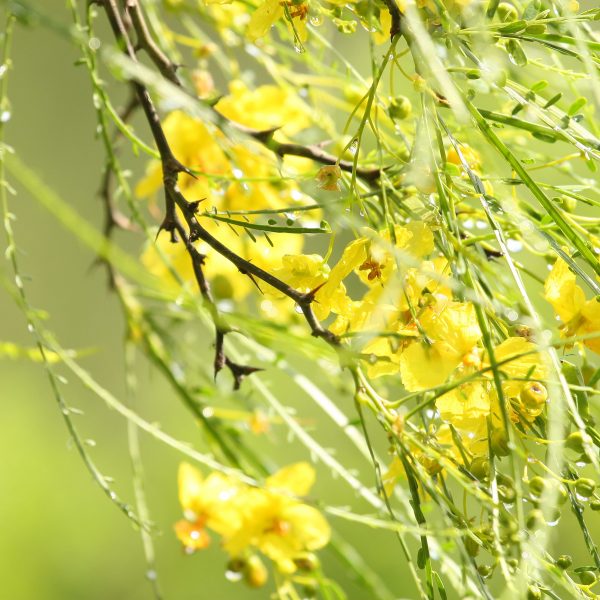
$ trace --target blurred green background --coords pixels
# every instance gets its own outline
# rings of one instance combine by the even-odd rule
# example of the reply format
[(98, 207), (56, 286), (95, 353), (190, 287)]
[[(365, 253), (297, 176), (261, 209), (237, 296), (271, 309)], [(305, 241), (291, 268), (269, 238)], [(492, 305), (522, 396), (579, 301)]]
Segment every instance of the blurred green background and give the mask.
[[(15, 600), (70, 600), (141, 599), (153, 597), (139, 534), (94, 483), (73, 446), (41, 364), (0, 357), (0, 598)], [(103, 213), (97, 195), (104, 157), (101, 145), (95, 138), (96, 121), (87, 70), (73, 66), (79, 52), (60, 32), (35, 25), (16, 25), (9, 85), (11, 117), (6, 130), (7, 141), (28, 166), (82, 216), (99, 228)], [(93, 266), (94, 254), (65, 229), (16, 183), (17, 196), (10, 199), (22, 273), (31, 305), (48, 312), (47, 325), (65, 348), (93, 350), (80, 361), (91, 374), (122, 401), (125, 397), (123, 354), (124, 323), (115, 297), (108, 288), (105, 271)], [(177, 497), (176, 472), (181, 458), (176, 452), (141, 434), (149, 509), (156, 528), (157, 571), (164, 598), (175, 599), (267, 598), (267, 590), (252, 591), (224, 579), (226, 557), (215, 541), (210, 549), (190, 557), (183, 553), (171, 527), (182, 516)], [(122, 499), (133, 504), (132, 470), (127, 447), (127, 423), (65, 373), (67, 381), (62, 388), (68, 404), (85, 412), (74, 418), (83, 438), (97, 442), (89, 451), (103, 473), (115, 479), (113, 487)], [(199, 431), (191, 417), (158, 373), (145, 363), (139, 367), (139, 392), (136, 410), (178, 439), (192, 441), (202, 449)], [(404, 587), (404, 567), (392, 535), (342, 525), (341, 530), (347, 530), (369, 555), (365, 542), (378, 548), (380, 571), (393, 579), (387, 583), (399, 593)], [(4, 290), (0, 294), (0, 341), (32, 347), (35, 341), (27, 331), (24, 315)], [(340, 580), (350, 597), (360, 598), (365, 593), (351, 584), (341, 563), (322, 552), (326, 574)], [(43, 0), (43, 11), (68, 27), (70, 16), (62, 0)], [(307, 457), (301, 449), (291, 444), (276, 448), (278, 465)], [(348, 505), (347, 488), (334, 481), (326, 487), (331, 504)], [(289, 393), (289, 382), (281, 382), (288, 386), (286, 402), (302, 405), (302, 417), (323, 419), (317, 409)], [(330, 439), (331, 446), (346, 448), (342, 440)], [(10, 278), (9, 264), (4, 263), (1, 273)], [(352, 450), (348, 447), (343, 459), (352, 461)], [(135, 166), (139, 174), (144, 170), (145, 159)], [(124, 96), (116, 87), (115, 99)]]
[[(0, 358), (0, 599), (15, 600), (68, 600), (143, 599), (152, 597), (139, 533), (107, 499), (92, 480), (71, 443), (42, 365)], [(103, 149), (95, 138), (96, 123), (87, 71), (73, 67), (79, 53), (62, 36), (43, 27), (16, 27), (10, 88), (13, 115), (7, 127), (7, 139), (22, 159), (76, 211), (92, 223), (101, 224), (102, 210), (96, 195), (103, 162)], [(108, 288), (104, 271), (93, 267), (94, 256), (17, 185), (18, 195), (11, 200), (23, 274), (28, 276), (26, 287), (32, 305), (49, 313), (48, 325), (65, 347), (94, 350), (81, 361), (97, 380), (123, 400), (125, 392), (122, 342), (124, 326), (117, 301)], [(180, 457), (172, 450), (141, 434), (149, 508), (156, 527), (157, 572), (164, 597), (172, 600), (242, 598), (268, 598), (267, 590), (254, 591), (224, 580), (225, 556), (215, 542), (210, 549), (191, 557), (184, 555), (171, 527), (180, 516), (175, 476)], [(114, 478), (114, 488), (125, 501), (134, 503), (125, 421), (67, 376), (63, 391), (69, 404), (85, 411), (83, 416), (74, 417), (83, 437), (98, 442), (90, 452), (104, 473)], [(141, 361), (136, 410), (174, 436), (201, 444), (199, 432), (190, 416), (157, 372)], [(399, 599), (415, 597), (402, 554), (393, 535), (337, 521), (339, 528), (377, 570)], [(24, 316), (4, 291), (0, 295), (0, 341), (32, 346), (33, 341), (26, 329)], [(368, 598), (364, 591), (352, 583), (344, 566), (329, 553), (322, 553), (326, 573), (341, 583), (351, 599)], [(354, 504), (359, 510), (368, 510), (348, 495), (348, 488), (324, 475), (317, 490), (332, 505)], [(301, 416), (327, 427), (328, 420), (282, 377), (274, 383), (286, 387), (286, 401), (301, 408)], [(361, 465), (366, 483), (372, 484), (372, 473), (336, 431), (328, 442), (349, 465)], [(69, 14), (61, 0), (43, 0), (44, 11), (68, 26)], [(306, 456), (298, 446), (279, 444), (276, 457), (280, 465)], [(583, 558), (579, 540), (560, 537), (560, 550)], [(139, 173), (144, 165), (143, 159), (136, 164)], [(1, 272), (9, 274), (6, 263)]]

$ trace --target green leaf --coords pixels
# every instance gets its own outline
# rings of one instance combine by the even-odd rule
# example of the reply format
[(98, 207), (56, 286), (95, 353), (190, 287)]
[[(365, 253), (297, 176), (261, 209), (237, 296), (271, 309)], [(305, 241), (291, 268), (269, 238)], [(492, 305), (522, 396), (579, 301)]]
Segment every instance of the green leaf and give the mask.
[(528, 62), (526, 55), (521, 45), (518, 41), (514, 39), (510, 39), (508, 42), (506, 47), (508, 52), (509, 58), (513, 64), (517, 66), (522, 67), (526, 66)]
[(587, 103), (587, 99), (584, 97), (580, 97), (571, 104), (567, 111), (567, 114), (572, 117), (573, 116)]

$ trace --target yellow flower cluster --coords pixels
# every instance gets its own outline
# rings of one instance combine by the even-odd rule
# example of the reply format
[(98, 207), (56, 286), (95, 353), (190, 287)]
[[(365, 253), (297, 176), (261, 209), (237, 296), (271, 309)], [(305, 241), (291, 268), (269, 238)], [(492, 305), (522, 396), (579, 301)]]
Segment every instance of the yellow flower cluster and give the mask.
[[(502, 409), (494, 380), (490, 357), (483, 351), (482, 335), (473, 303), (455, 299), (451, 289), (444, 282), (448, 266), (445, 260), (434, 255), (433, 234), (427, 223), (416, 221), (381, 232), (366, 229), (363, 236), (347, 244), (337, 264), (330, 268), (320, 255), (283, 256), (282, 266), (273, 272), (300, 292), (313, 292), (315, 313), (320, 320), (336, 315), (329, 327), (336, 334), (363, 334), (371, 338), (361, 349), (368, 375), (373, 378), (398, 374), (405, 389), (411, 392), (423, 391), (456, 381), (456, 386), (438, 398), (436, 404), (442, 420), (451, 424), (461, 437), (465, 448), (473, 454), (488, 453), (488, 416), (494, 428), (503, 429)], [(522, 337), (510, 337), (494, 347), (494, 357), (502, 381), (501, 392), (507, 413), (513, 422), (529, 423), (542, 413), (548, 396), (543, 383), (547, 373), (543, 360), (533, 343)], [(344, 282), (352, 273), (366, 289), (361, 299), (353, 300)], [(265, 294), (275, 297), (278, 293), (270, 288)]]
[(324, 547), (329, 541), (331, 533), (329, 525), (318, 510), (302, 502), (298, 498), (306, 496), (314, 484), (315, 471), (308, 463), (300, 462), (283, 468), (267, 479), (264, 488), (251, 487), (218, 472), (213, 472), (205, 478), (200, 471), (186, 463), (181, 464), (179, 471), (179, 497), (185, 518), (174, 525), (176, 534), (186, 550), (190, 552), (207, 547), (210, 542), (210, 531), (219, 535), (224, 549), (234, 561), (248, 562), (258, 552), (272, 561), (281, 573), (290, 574), (296, 571), (298, 565), (309, 553)]
[[(188, 201), (202, 200), (200, 210), (236, 211), (241, 210), (282, 209), (305, 203), (307, 198), (303, 195), (295, 181), (281, 180), (280, 167), (275, 156), (258, 143), (229, 143), (217, 130), (211, 130), (200, 121), (180, 111), (169, 113), (163, 124), (165, 134), (174, 154), (179, 161), (194, 172), (195, 177), (181, 173), (179, 180), (179, 188)], [(221, 114), (240, 124), (261, 130), (279, 128), (275, 135), (281, 139), (307, 127), (310, 122), (299, 98), (274, 85), (265, 85), (251, 91), (240, 80), (230, 83), (230, 93), (219, 101), (216, 107)], [(262, 235), (256, 235), (256, 242), (246, 235), (208, 217), (199, 217), (204, 227), (237, 254), (268, 270), (278, 263), (284, 254), (300, 252), (304, 243), (300, 235), (277, 234), (277, 244), (272, 245)], [(196, 246), (199, 252), (206, 255), (205, 276), (211, 281), (215, 298), (239, 301), (245, 298), (253, 288), (251, 280), (240, 275), (236, 267), (224, 257), (212, 252), (206, 244), (199, 242)], [(149, 245), (142, 258), (145, 267), (162, 280), (177, 285), (161, 255), (168, 257), (178, 276), (187, 282), (194, 282), (193, 268), (182, 244), (171, 244), (169, 235), (164, 231), (159, 237), (156, 245)], [(150, 164), (145, 178), (139, 182), (135, 192), (141, 197), (152, 197), (162, 186), (162, 174), (159, 161)], [(298, 159), (287, 166), (298, 168)], [(249, 222), (253, 220), (251, 215), (246, 217)]]

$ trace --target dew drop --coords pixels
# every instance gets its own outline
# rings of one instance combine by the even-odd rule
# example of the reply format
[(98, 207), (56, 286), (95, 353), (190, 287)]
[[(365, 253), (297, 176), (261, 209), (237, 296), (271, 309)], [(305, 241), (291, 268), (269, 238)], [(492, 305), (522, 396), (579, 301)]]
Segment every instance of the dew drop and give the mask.
[(151, 581), (156, 581), (157, 577), (157, 574), (155, 570), (153, 569), (149, 569), (146, 573), (146, 578)]
[(243, 576), (243, 573), (239, 571), (234, 571), (229, 569), (225, 571), (225, 577), (228, 581), (233, 582), (237, 582), (241, 580)]
[(318, 14), (310, 17), (310, 22), (312, 26), (318, 27), (322, 25), (323, 24), (323, 20), (322, 15)]
[(523, 249), (523, 245), (521, 241), (514, 239), (511, 238), (507, 240), (507, 247), (510, 252), (519, 252)]
[(5, 123), (9, 121), (11, 117), (11, 115), (10, 111), (6, 110), (0, 113), (0, 121), (1, 123)]

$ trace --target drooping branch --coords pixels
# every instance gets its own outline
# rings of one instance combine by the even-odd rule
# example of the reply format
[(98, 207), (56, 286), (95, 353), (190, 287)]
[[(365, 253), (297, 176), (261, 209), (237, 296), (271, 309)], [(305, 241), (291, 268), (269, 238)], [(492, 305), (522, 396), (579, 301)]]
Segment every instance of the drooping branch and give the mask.
[[(301, 310), (313, 336), (322, 338), (334, 346), (340, 345), (339, 339), (331, 332), (321, 326), (312, 309), (315, 292), (301, 293), (270, 273), (238, 255), (212, 235), (200, 224), (196, 216), (197, 202), (188, 202), (178, 188), (178, 175), (183, 172), (193, 175), (186, 167), (175, 158), (164, 132), (160, 119), (147, 88), (141, 82), (133, 81), (132, 85), (144, 113), (160, 155), (165, 196), (165, 216), (160, 228), (170, 232), (172, 242), (182, 241), (190, 258), (198, 287), (211, 313), (215, 327), (215, 352), (214, 367), (215, 377), (225, 365), (232, 371), (235, 389), (239, 388), (243, 377), (260, 369), (254, 367), (236, 364), (227, 357), (224, 347), (225, 336), (230, 330), (221, 321), (203, 270), (205, 257), (194, 247), (193, 242), (200, 239), (235, 265), (242, 274), (260, 280), (276, 289), (294, 301)], [(127, 0), (126, 7), (138, 39), (138, 48), (145, 49), (163, 76), (176, 85), (181, 85), (176, 75), (176, 68), (149, 38), (149, 33), (137, 0)], [(117, 41), (130, 60), (137, 62), (136, 52), (115, 0), (101, 0)], [(313, 154), (326, 164), (334, 164), (335, 160), (317, 147), (304, 147), (280, 144), (278, 155), (304, 152), (302, 156)], [(272, 133), (268, 139), (264, 137), (264, 132), (252, 132), (252, 136), (268, 145), (269, 140), (273, 144)], [(178, 207), (188, 229), (182, 224), (176, 211)]]
[[(308, 145), (276, 141), (273, 136), (277, 129), (259, 130), (247, 127), (228, 119), (216, 111), (214, 106), (210, 105), (206, 107), (218, 114), (218, 121), (225, 123), (228, 127), (254, 139), (262, 144), (281, 158), (287, 155), (307, 158), (324, 165), (333, 165), (338, 164), (341, 170), (348, 172), (356, 171), (356, 176), (370, 183), (375, 182), (381, 176), (382, 168), (355, 167), (354, 161), (342, 160), (333, 155), (326, 152), (319, 146), (314, 144)], [(127, 0), (126, 9), (136, 34), (137, 44), (134, 48), (130, 41), (126, 49), (128, 57), (135, 61), (135, 48), (143, 49), (160, 72), (169, 82), (183, 89), (183, 85), (176, 73), (178, 66), (165, 55), (152, 38), (138, 0)], [(103, 0), (107, 2), (115, 0)], [(127, 32), (123, 31), (120, 35)]]

